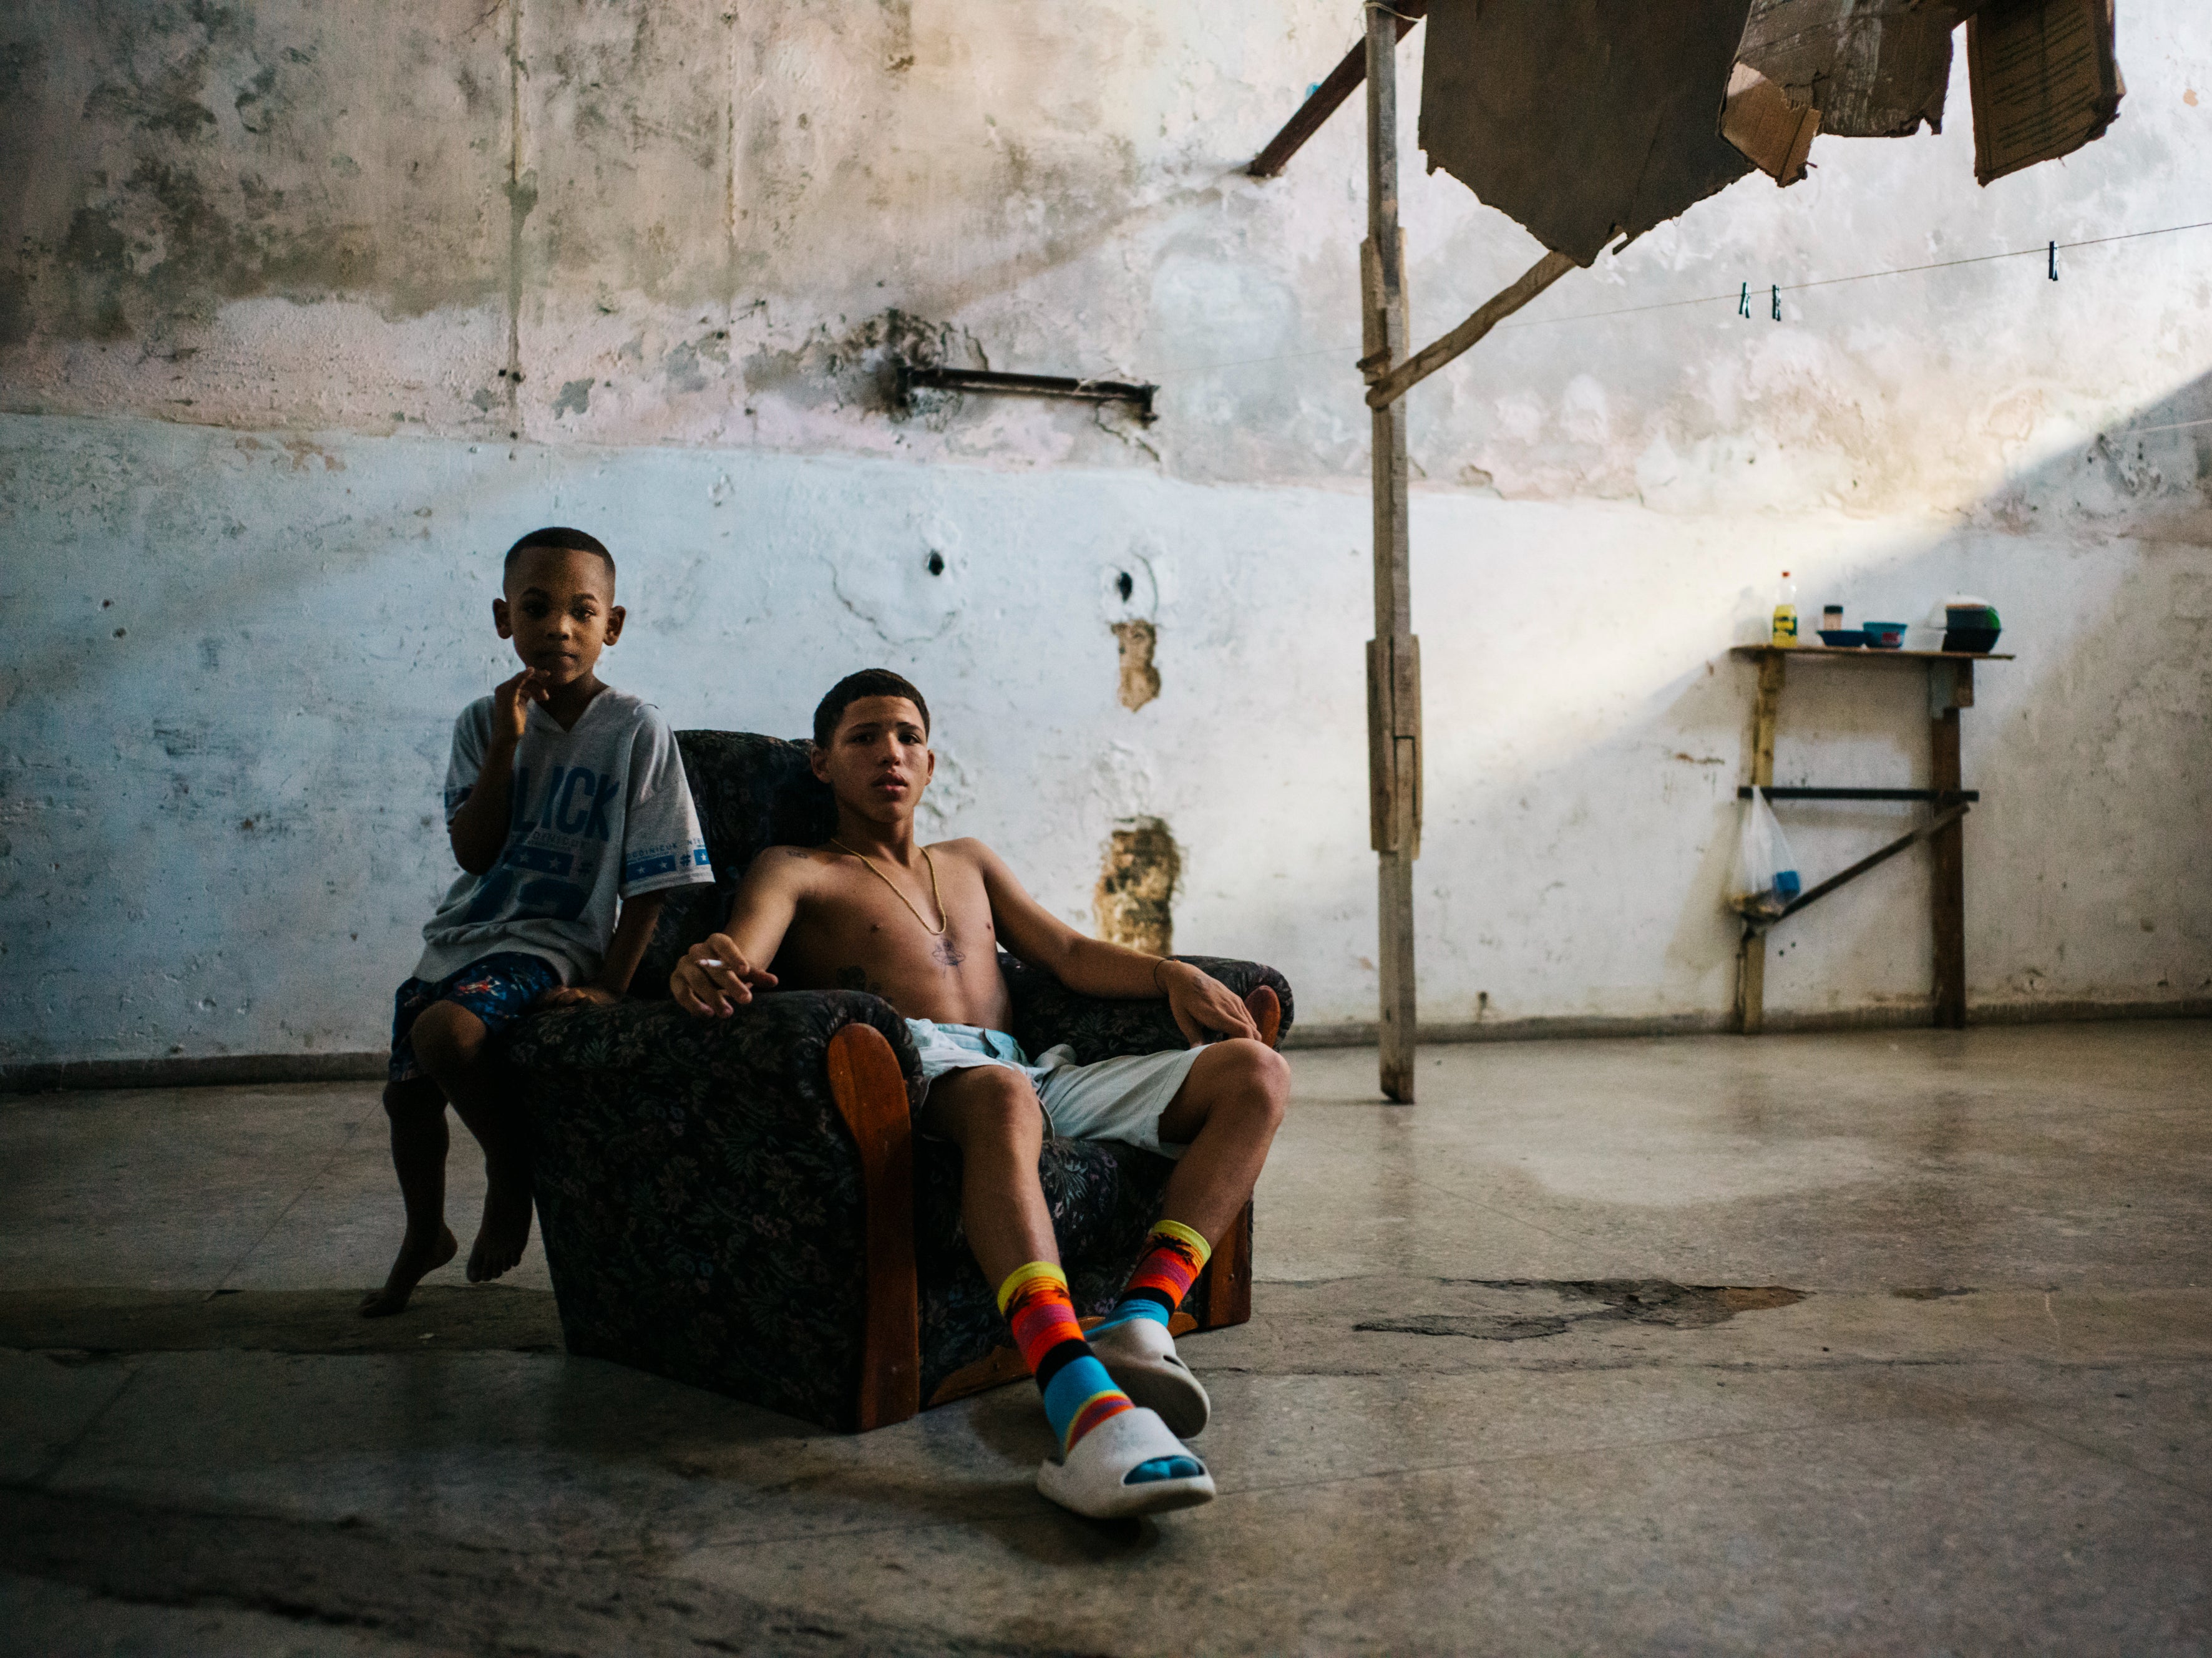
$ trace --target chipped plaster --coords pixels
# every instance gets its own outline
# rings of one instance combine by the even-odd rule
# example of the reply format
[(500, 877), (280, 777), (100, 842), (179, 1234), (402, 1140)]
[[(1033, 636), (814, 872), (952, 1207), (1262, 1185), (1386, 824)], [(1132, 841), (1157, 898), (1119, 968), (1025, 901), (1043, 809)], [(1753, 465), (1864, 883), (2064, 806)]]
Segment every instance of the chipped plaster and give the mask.
[[(512, 0), (483, 7), (351, 10), (268, 1), (242, 7), (20, 8), (0, 25), (0, 76), (12, 97), (0, 153), (19, 184), (0, 196), (0, 396), (16, 411), (123, 413), (234, 426), (850, 452), (1006, 465), (1131, 466), (1196, 481), (1358, 483), (1367, 436), (1353, 392), (1361, 122), (1342, 112), (1277, 181), (1237, 171), (1347, 34), (1343, 7), (1315, 3), (1194, 17), (1153, 0), (1110, 0), (1080, 11), (931, 0), (823, 11)], [(1508, 499), (1635, 499), (1663, 511), (1967, 509), (2015, 459), (2170, 392), (2177, 368), (2212, 355), (2200, 236), (2077, 250), (2054, 288), (2031, 258), (1784, 293), (1782, 326), (1723, 304), (1657, 313), (1638, 307), (2169, 224), (2199, 216), (2175, 161), (2204, 143), (2207, 113), (2182, 96), (2212, 70), (2186, 0), (2137, 0), (2121, 20), (2133, 91), (2112, 133), (2079, 156), (1980, 189), (1972, 182), (1970, 123), (1909, 140), (1820, 140), (1812, 179), (1786, 191), (1750, 178), (1559, 286), (1413, 401), (1416, 476), (1446, 488), (1480, 474)], [(1406, 191), (1416, 333), (1439, 332), (1529, 262), (1530, 239), (1448, 178), (1410, 173)], [(1141, 434), (1119, 414), (966, 397), (903, 410), (888, 395), (890, 356), (1158, 380), (1164, 419)]]

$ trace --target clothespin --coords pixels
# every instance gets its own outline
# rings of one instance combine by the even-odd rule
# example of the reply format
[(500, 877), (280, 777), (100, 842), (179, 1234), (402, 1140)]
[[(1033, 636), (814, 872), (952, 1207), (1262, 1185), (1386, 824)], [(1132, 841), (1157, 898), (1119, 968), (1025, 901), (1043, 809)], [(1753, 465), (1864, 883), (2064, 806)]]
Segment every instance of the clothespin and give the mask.
[(1751, 314), (1748, 301), (1748, 284), (1747, 280), (1742, 285), (1739, 303), (1739, 316), (1748, 318)]
[(2056, 282), (2059, 280), (2056, 264), (2056, 244), (2054, 240), (2050, 242), (2048, 274), (2050, 281)]
[(1774, 285), (1771, 291), (1771, 320), (1778, 321), (1782, 319), (1782, 314), (1779, 305), (1778, 285)]

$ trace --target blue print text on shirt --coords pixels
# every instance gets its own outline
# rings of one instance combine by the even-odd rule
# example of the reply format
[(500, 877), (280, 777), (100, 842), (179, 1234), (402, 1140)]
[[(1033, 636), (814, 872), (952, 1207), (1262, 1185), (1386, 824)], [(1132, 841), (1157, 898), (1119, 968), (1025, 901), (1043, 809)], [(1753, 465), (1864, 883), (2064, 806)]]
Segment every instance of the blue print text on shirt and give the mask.
[(704, 846), (687, 847), (674, 845), (658, 847), (648, 847), (634, 852), (624, 863), (623, 878), (625, 884), (633, 884), (661, 875), (673, 873), (693, 867), (711, 867), (708, 853)]
[(589, 836), (604, 842), (613, 839), (607, 811), (619, 786), (613, 776), (586, 768), (555, 768), (534, 812), (529, 812), (531, 772), (526, 766), (517, 768), (513, 797), (517, 827), (535, 820), (536, 827), (573, 836)]
[(555, 768), (532, 811), (530, 768), (520, 767), (515, 772), (513, 798), (515, 806), (510, 836), (496, 866), (483, 878), (463, 918), (465, 924), (489, 922), (505, 915), (574, 920), (589, 902), (589, 881), (598, 860), (585, 855), (584, 841), (612, 842), (608, 810), (619, 786), (615, 777), (585, 768)]

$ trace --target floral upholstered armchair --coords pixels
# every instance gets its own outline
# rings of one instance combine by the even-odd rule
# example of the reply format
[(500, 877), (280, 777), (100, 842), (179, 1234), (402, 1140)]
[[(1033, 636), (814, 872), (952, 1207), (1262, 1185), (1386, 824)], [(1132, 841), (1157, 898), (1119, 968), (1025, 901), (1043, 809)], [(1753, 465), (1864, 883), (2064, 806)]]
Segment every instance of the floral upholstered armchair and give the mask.
[[(666, 1000), (666, 977), (681, 952), (722, 923), (738, 878), (765, 845), (817, 843), (835, 830), (830, 798), (808, 768), (805, 745), (750, 733), (678, 732), (717, 883), (672, 893), (628, 1002), (543, 1011), (515, 1027), (507, 1053), (534, 1126), (537, 1212), (569, 1351), (623, 1363), (841, 1430), (870, 1429), (1025, 1373), (962, 1234), (958, 1151), (912, 1133), (907, 1086), (920, 1067), (902, 1019), (880, 997), (849, 990), (766, 993), (725, 1021), (694, 1020)], [(1126, 1145), (1047, 1139), (1040, 1174), (1079, 1313), (1106, 1312), (1141, 1251), (1173, 1164)], [(1088, 999), (1002, 956), (1015, 1006), (1013, 1034), (1032, 1054), (1066, 1042), (1082, 1062), (1183, 1045), (1164, 1002)], [(1178, 1315), (1176, 1328), (1237, 1325), (1249, 1317), (1251, 1209), (1247, 1206)], [(1294, 1010), (1291, 986), (1270, 967), (1188, 957), (1240, 995), (1272, 985), (1287, 1029)]]

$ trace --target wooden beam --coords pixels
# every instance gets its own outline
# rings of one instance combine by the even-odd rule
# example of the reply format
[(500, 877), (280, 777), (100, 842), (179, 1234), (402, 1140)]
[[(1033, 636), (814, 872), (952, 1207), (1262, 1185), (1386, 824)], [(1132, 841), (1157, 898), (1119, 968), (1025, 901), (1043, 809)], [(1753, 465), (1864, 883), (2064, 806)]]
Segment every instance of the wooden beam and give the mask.
[(1934, 818), (1802, 893), (1778, 914), (1755, 923), (1764, 928), (1790, 918), (1817, 900), (1844, 886), (1900, 853), (1932, 838), (1963, 817), (1971, 807), (1962, 801), (1943, 809)]
[[(1279, 176), (1291, 158), (1365, 79), (1367, 46), (1364, 39), (1352, 48), (1246, 169), (1250, 177), (1267, 178)], [(1427, 0), (1395, 0), (1395, 38), (1401, 40), (1425, 13)]]
[(1550, 251), (1512, 284), (1491, 299), (1457, 327), (1395, 367), (1376, 362), (1371, 355), (1360, 364), (1372, 382), (1365, 398), (1370, 407), (1379, 410), (1395, 403), (1405, 392), (1474, 346), (1500, 322), (1528, 303), (1568, 271), (1578, 267), (1571, 255)]
[(1402, 853), (1413, 859), (1419, 856), (1421, 822), (1421, 690), (1419, 636), (1405, 635), (1371, 640), (1367, 647), (1371, 847), (1378, 853)]
[[(1378, 405), (1370, 412), (1375, 636), (1370, 646), (1370, 780), (1377, 793), (1379, 1065), (1381, 1089), (1394, 1102), (1411, 1104), (1415, 1097), (1416, 997), (1413, 868), (1418, 852), (1420, 760), (1418, 648), (1411, 627), (1407, 435), (1406, 409), (1401, 404)], [(1370, 5), (1366, 11), (1369, 235), (1363, 253), (1363, 341), (1368, 357), (1388, 367), (1406, 352), (1407, 335), (1403, 239), (1399, 224), (1395, 48), (1403, 19), (1384, 6)]]

